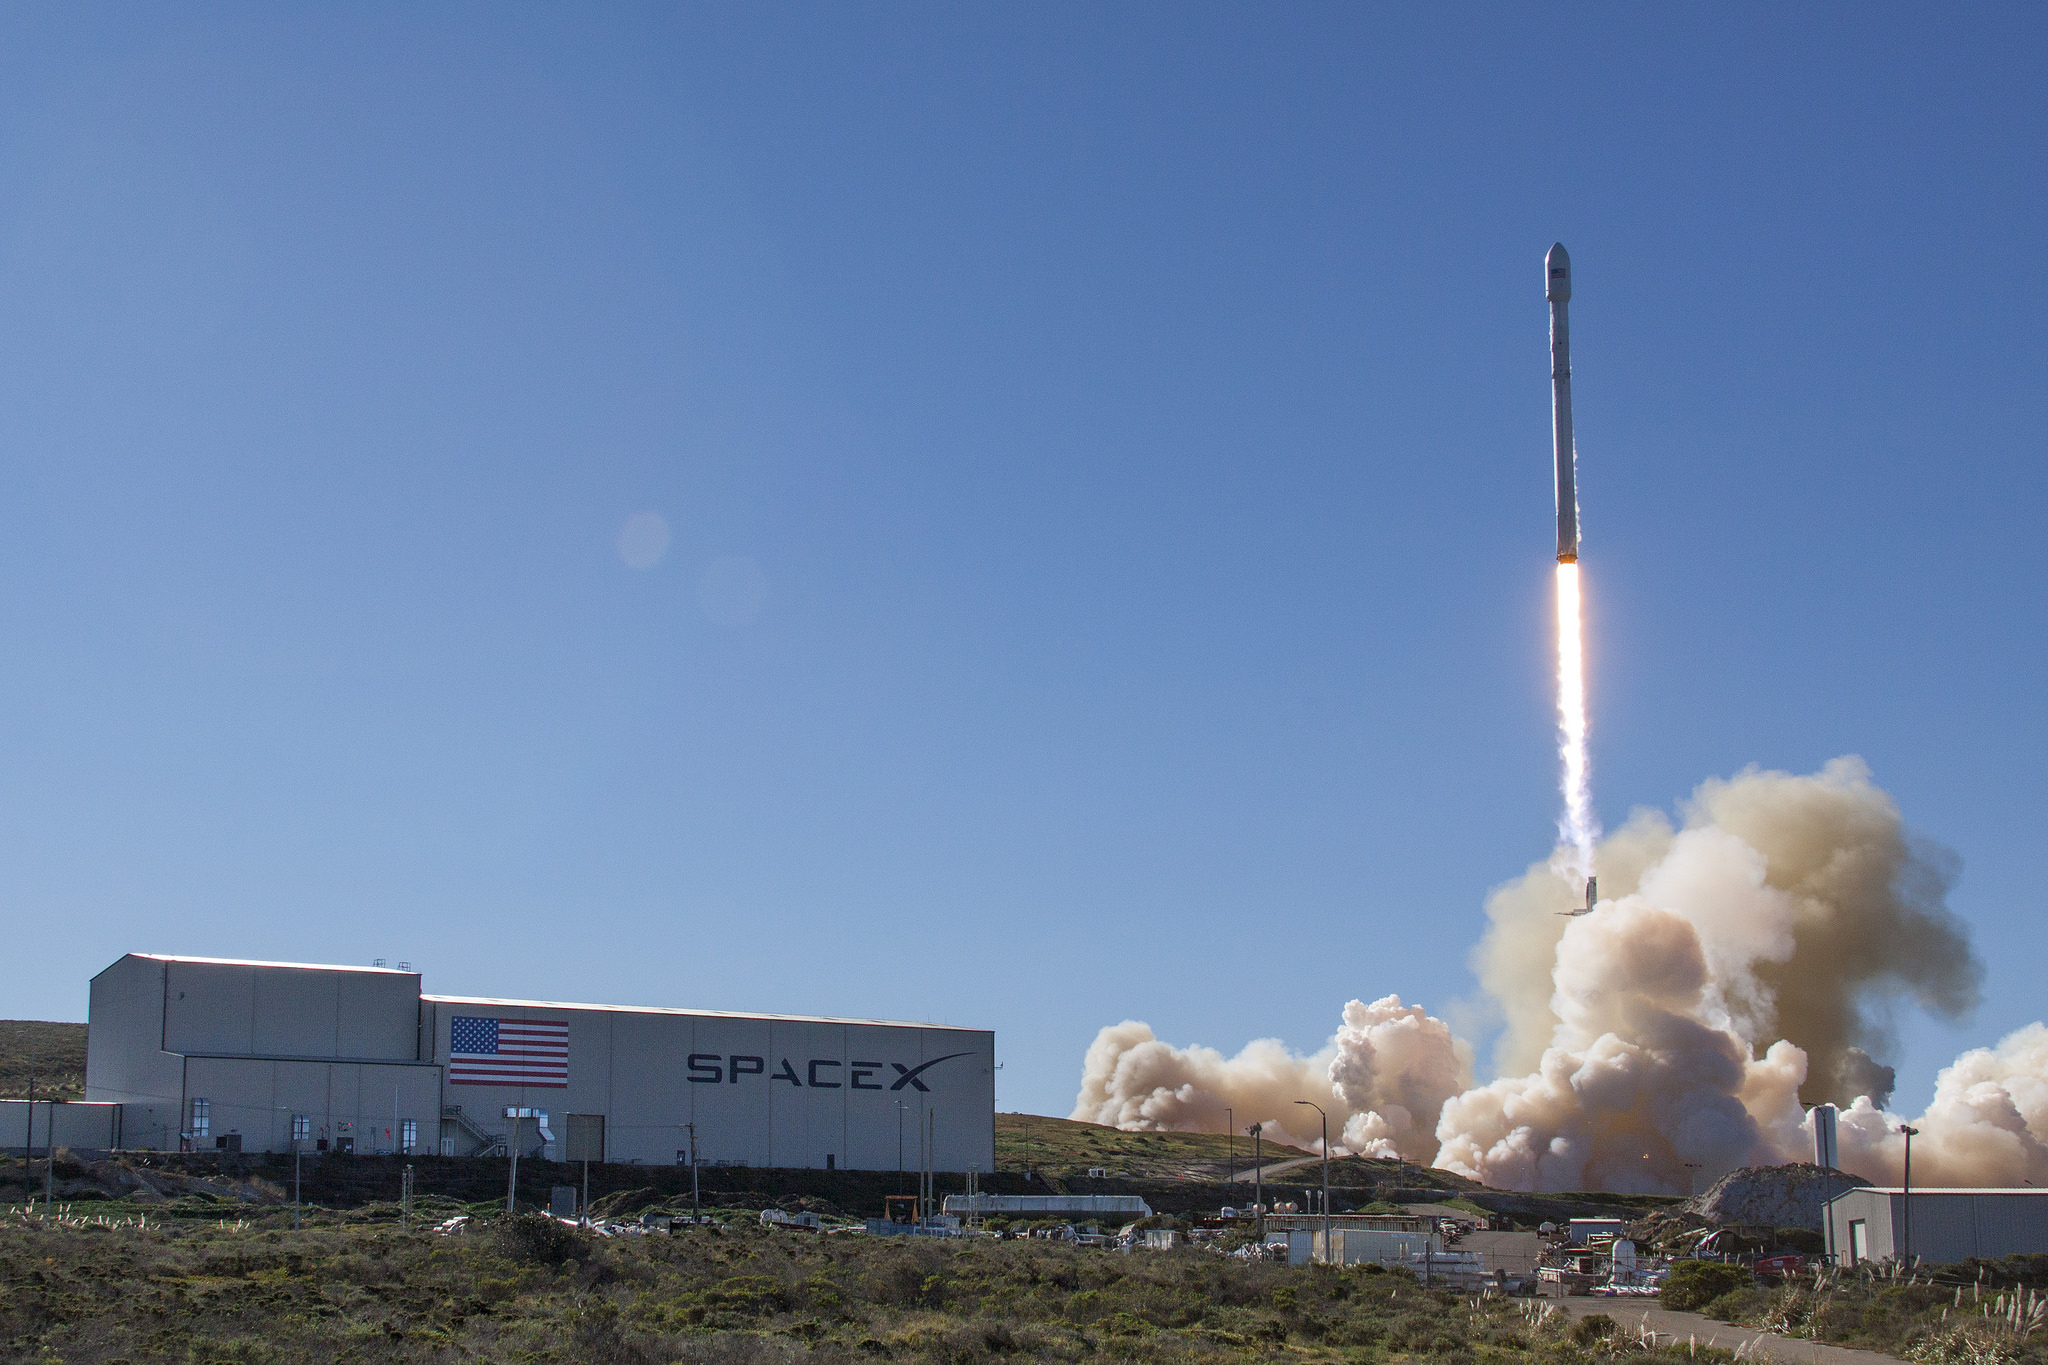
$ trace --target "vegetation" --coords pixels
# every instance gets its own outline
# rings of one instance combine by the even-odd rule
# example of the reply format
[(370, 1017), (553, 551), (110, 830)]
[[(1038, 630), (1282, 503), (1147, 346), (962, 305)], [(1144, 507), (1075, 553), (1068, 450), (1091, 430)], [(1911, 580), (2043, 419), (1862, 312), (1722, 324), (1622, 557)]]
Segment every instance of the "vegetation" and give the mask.
[[(1233, 1141), (1228, 1133), (1158, 1132), (1129, 1132), (1093, 1123), (1035, 1115), (1000, 1113), (996, 1117), (996, 1167), (1004, 1171), (1030, 1170), (1058, 1177), (1081, 1177), (1090, 1169), (1101, 1169), (1122, 1177), (1223, 1180), (1233, 1168), (1241, 1173), (1252, 1169), (1253, 1141), (1240, 1132)], [(1263, 1159), (1268, 1163), (1314, 1155), (1304, 1150), (1266, 1140), (1262, 1145)]]
[(1632, 1365), (1678, 1365), (1683, 1351), (1645, 1349), (1613, 1322), (1571, 1325), (1555, 1308), (1421, 1290), (1406, 1273), (1248, 1263), (1201, 1250), (1120, 1255), (1037, 1240), (931, 1241), (775, 1231), (741, 1218), (666, 1235), (600, 1238), (535, 1215), (468, 1222), (460, 1234), (396, 1225), (387, 1206), (292, 1232), (287, 1212), (234, 1221), (18, 1220), (0, 1228), (0, 1361), (348, 1362), (352, 1361), (691, 1362), (695, 1365), (852, 1365), (852, 1361), (928, 1365), (1288, 1360), (1372, 1363), (1399, 1360), (1459, 1365), (1538, 1359), (1549, 1365), (1589, 1365), (1627, 1351)]
[[(82, 1099), (84, 1092), (87, 1026), (82, 1023), (0, 1020), (0, 1098), (26, 1098), (30, 1069), (34, 1067), (35, 1099)], [(21, 1140), (0, 1134), (0, 1145)]]
[(1662, 1306), (1671, 1310), (1690, 1311), (1703, 1308), (1725, 1295), (1753, 1287), (1755, 1282), (1751, 1272), (1742, 1266), (1715, 1261), (1697, 1260), (1680, 1260), (1673, 1264), (1669, 1277), (1660, 1296)]
[[(2048, 1255), (2025, 1255), (1921, 1270), (1906, 1277), (1879, 1271), (1811, 1271), (1766, 1288), (1755, 1286), (1748, 1273), (1701, 1308), (1708, 1316), (1785, 1335), (1868, 1349), (1928, 1365), (2048, 1365)], [(1672, 1274), (1673, 1287), (1688, 1265), (1727, 1270), (1708, 1262), (1680, 1262)], [(1663, 1297), (1665, 1307), (1682, 1307), (1668, 1286)]]

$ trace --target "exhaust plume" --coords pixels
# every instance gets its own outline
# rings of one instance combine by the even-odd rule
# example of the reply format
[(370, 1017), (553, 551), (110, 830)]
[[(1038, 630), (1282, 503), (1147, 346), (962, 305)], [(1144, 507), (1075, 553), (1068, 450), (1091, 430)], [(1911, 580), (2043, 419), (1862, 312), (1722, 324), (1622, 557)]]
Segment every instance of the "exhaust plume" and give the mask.
[(1576, 562), (1560, 562), (1556, 567), (1558, 670), (1559, 747), (1562, 766), (1561, 786), (1565, 809), (1559, 824), (1563, 868), (1576, 889), (1584, 887), (1588, 877), (1594, 875), (1594, 848), (1600, 833), (1591, 798), (1579, 567)]
[[(1349, 1150), (1428, 1161), (1507, 1189), (1682, 1193), (1738, 1166), (1810, 1159), (1811, 1129), (1800, 1100), (1841, 1104), (1839, 1143), (1844, 1168), (1881, 1182), (1898, 1179), (1901, 1119), (1884, 1108), (1893, 1083), (1886, 1011), (1905, 1001), (1952, 1019), (1975, 1005), (1983, 970), (1944, 899), (1957, 871), (1954, 856), (1913, 836), (1859, 759), (1842, 758), (1807, 776), (1754, 770), (1703, 784), (1680, 809), (1680, 824), (1643, 810), (1593, 849), (1593, 869), (1610, 897), (1576, 919), (1553, 858), (1493, 893), (1473, 965), (1506, 1019), (1490, 1084), (1467, 1083), (1469, 1051), (1440, 1020), (1396, 997), (1347, 1006), (1342, 1027), (1320, 1052), (1304, 1058), (1267, 1039), (1228, 1059), (1208, 1048), (1173, 1048), (1133, 1021), (1102, 1031), (1090, 1051), (1074, 1117), (1130, 1128), (1220, 1128), (1224, 1105), (1313, 1146), (1292, 1099), (1332, 1100)], [(2048, 1182), (2048, 1029), (2035, 1023), (1943, 1070), (1915, 1144), (1915, 1184)]]

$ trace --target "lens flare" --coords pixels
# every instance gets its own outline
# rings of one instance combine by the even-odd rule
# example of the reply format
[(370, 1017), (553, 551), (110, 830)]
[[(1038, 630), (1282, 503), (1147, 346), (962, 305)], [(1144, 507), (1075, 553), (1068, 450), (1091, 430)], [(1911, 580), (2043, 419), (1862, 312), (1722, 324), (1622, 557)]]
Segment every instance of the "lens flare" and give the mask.
[(1559, 744), (1562, 765), (1561, 785), (1565, 811), (1559, 823), (1560, 834), (1573, 862), (1566, 870), (1578, 884), (1593, 874), (1593, 849), (1601, 834), (1592, 808), (1588, 754), (1579, 568), (1575, 562), (1557, 565), (1557, 607)]

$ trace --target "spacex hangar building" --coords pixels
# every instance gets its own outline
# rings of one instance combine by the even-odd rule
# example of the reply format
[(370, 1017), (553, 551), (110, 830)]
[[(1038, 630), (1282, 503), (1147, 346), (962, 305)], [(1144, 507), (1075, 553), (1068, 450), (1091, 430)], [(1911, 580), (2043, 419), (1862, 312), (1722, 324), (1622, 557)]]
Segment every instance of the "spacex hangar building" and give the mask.
[[(920, 1125), (928, 1125), (935, 1170), (994, 1169), (994, 1040), (990, 1031), (888, 1021), (577, 1004), (422, 993), (418, 972), (130, 953), (91, 982), (85, 1104), (58, 1104), (50, 1117), (57, 1141), (92, 1147), (398, 1152), (474, 1155), (503, 1151), (510, 1132), (524, 1154), (556, 1159), (670, 1164), (688, 1159), (691, 1125), (702, 1164), (889, 1170), (918, 1165)], [(507, 1108), (546, 1114), (509, 1121)]]

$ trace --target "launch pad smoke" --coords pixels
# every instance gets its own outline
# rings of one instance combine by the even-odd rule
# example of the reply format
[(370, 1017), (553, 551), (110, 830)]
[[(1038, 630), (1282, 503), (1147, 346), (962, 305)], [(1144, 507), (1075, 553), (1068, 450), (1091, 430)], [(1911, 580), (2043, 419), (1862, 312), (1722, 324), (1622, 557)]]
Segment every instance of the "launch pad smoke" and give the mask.
[[(1345, 1150), (1439, 1166), (1509, 1189), (1679, 1193), (1737, 1166), (1812, 1159), (1811, 1127), (1800, 1101), (1840, 1103), (1840, 1166), (1880, 1181), (1900, 1168), (1900, 1115), (1889, 1113), (1888, 1012), (1907, 1002), (1953, 1019), (1976, 1003), (1981, 971), (1961, 924), (1944, 906), (1955, 859), (1913, 836), (1860, 760), (1843, 757), (1812, 776), (1753, 770), (1700, 786), (1674, 823), (1641, 810), (1595, 849), (1603, 900), (1593, 913), (1570, 918), (1571, 892), (1547, 860), (1487, 898), (1489, 926), (1472, 959), (1505, 1024), (1491, 1083), (1474, 1084), (1472, 1051), (1444, 1021), (1395, 996), (1347, 1005), (1339, 1031), (1312, 1057), (1261, 1039), (1230, 1058), (1210, 1048), (1171, 1046), (1135, 1020), (1102, 1029), (1088, 1052), (1073, 1117), (1130, 1129), (1222, 1129), (1225, 1108), (1305, 1147), (1316, 1143), (1293, 1101), (1307, 1098), (1329, 1109)], [(2037, 1022), (1944, 1068), (1915, 1140), (1914, 1180), (1940, 1185), (2048, 1183), (2048, 1028)]]

